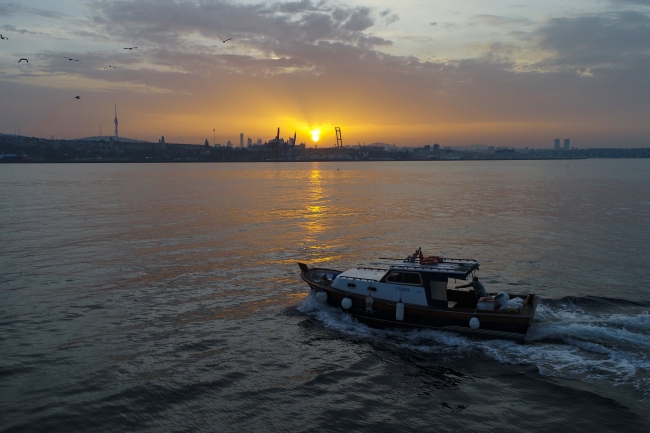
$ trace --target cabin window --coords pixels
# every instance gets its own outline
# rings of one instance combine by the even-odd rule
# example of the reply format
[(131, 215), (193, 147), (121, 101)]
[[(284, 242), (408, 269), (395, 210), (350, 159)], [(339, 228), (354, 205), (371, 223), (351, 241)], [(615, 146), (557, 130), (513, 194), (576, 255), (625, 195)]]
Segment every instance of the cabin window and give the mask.
[(356, 287), (356, 284), (352, 283), (348, 283), (347, 285), (349, 286), (347, 287), (354, 288)]
[(387, 282), (390, 283), (401, 283), (402, 281), (402, 273), (400, 272), (392, 272), (386, 279)]
[(416, 273), (406, 272), (404, 273), (403, 274), (403, 283), (408, 284), (419, 285), (423, 284), (419, 273)]

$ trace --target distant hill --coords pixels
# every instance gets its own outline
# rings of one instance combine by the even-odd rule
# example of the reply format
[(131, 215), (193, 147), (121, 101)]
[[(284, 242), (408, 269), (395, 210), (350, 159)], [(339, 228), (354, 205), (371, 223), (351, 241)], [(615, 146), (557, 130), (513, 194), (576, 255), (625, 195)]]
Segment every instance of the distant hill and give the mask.
[(123, 137), (96, 136), (90, 137), (84, 137), (76, 140), (85, 141), (108, 141), (112, 139), (113, 142), (136, 143), (150, 143), (147, 141), (143, 140), (131, 139)]

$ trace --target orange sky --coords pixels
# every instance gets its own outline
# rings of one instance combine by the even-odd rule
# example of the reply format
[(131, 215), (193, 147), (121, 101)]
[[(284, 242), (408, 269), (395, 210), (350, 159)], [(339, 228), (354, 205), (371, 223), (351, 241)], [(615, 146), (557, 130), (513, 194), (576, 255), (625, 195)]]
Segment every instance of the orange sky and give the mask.
[[(216, 129), (217, 143), (238, 142), (241, 131), (247, 138), (269, 140), (279, 126), (285, 139), (297, 131), (298, 141), (325, 146), (334, 145), (334, 126), (342, 127), (344, 144), (384, 142), (406, 147), (437, 143), (446, 146), (477, 145), (551, 147), (554, 138), (570, 138), (577, 147), (634, 147), (650, 145), (648, 74), (650, 33), (650, 8), (631, 2), (611, 2), (580, 11), (583, 2), (550, 2), (543, 11), (539, 5), (515, 9), (512, 2), (438, 2), (439, 10), (428, 10), (424, 2), (410, 1), (391, 7), (389, 2), (226, 2), (222, 1), (188, 2), (69, 1), (60, 6), (40, 0), (27, 0), (23, 3), (0, 4), (1, 31), (11, 38), (0, 45), (1, 130), (10, 134), (20, 125), (22, 135), (74, 138), (112, 132), (113, 105), (117, 103), (121, 136), (155, 141), (163, 134), (168, 142), (202, 143)], [(312, 142), (310, 131), (319, 128), (322, 132), (319, 143)], [(16, 64), (18, 57), (30, 57), (30, 64)], [(234, 38), (224, 44), (219, 38), (223, 35)], [(68, 61), (63, 56), (78, 58), (79, 62)], [(137, 50), (122, 50), (127, 46), (138, 46)]]

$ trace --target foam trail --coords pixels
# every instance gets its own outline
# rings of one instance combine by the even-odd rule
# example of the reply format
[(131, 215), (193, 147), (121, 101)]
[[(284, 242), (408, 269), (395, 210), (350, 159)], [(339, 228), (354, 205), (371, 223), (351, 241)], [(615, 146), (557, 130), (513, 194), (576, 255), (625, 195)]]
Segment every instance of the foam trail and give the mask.
[(575, 305), (571, 302), (557, 302), (539, 305), (535, 321), (529, 332), (529, 341), (525, 343), (502, 340), (486, 340), (437, 330), (387, 331), (375, 330), (359, 323), (340, 309), (318, 303), (313, 296), (308, 296), (299, 307), (300, 311), (315, 317), (327, 327), (351, 335), (380, 339), (385, 343), (411, 350), (427, 353), (443, 353), (449, 356), (466, 356), (477, 352), (500, 363), (531, 365), (536, 366), (540, 374), (581, 380), (587, 382), (604, 381), (614, 386), (629, 385), (638, 391), (643, 399), (650, 397), (650, 316), (647, 312), (634, 309), (628, 314), (622, 313), (590, 312), (588, 307)]

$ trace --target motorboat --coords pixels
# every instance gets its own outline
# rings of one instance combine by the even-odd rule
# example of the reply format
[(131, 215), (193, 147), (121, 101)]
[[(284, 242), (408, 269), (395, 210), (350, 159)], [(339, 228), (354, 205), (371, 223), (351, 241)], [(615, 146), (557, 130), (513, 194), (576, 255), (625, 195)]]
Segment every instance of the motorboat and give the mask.
[(476, 260), (451, 258), (435, 256), (425, 257), (420, 248), (404, 259), (396, 260), (386, 268), (357, 267), (343, 271), (309, 266), (299, 262), (302, 279), (309, 284), (318, 301), (341, 308), (360, 322), (376, 328), (412, 328), (435, 329), (497, 338), (524, 339), (531, 325), (540, 297), (531, 293), (477, 293), (473, 285), (468, 289), (450, 288), (450, 282), (466, 281), (470, 277), (475, 277), (480, 265)]

